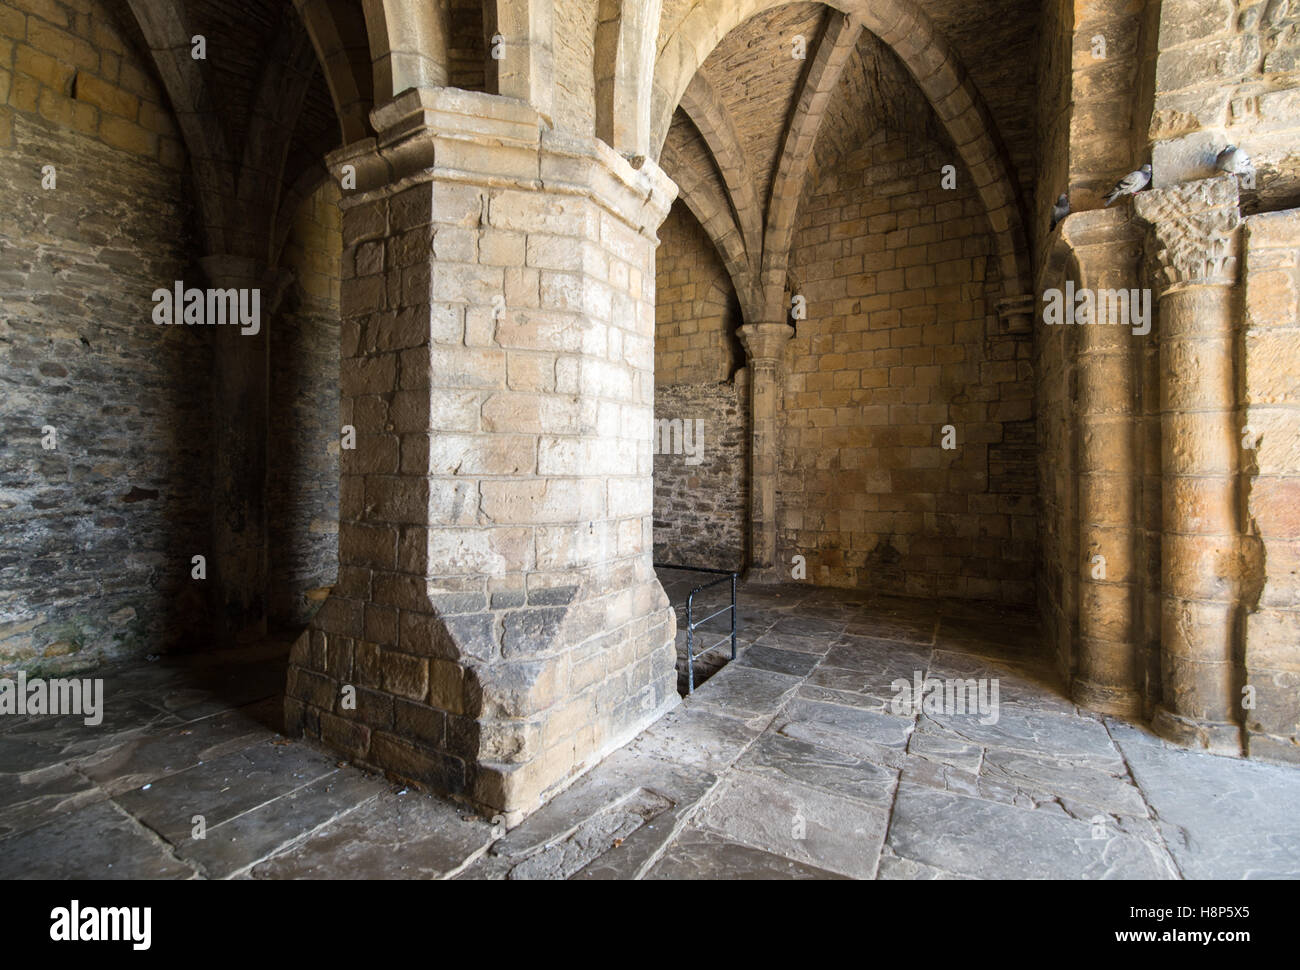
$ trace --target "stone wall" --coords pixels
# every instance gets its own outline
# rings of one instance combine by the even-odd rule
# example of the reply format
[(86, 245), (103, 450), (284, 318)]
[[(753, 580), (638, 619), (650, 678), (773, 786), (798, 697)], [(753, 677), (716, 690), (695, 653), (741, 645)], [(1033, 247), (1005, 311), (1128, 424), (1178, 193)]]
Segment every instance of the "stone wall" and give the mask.
[(1300, 330), (1300, 209), (1251, 217), (1245, 221), (1244, 320), (1242, 331), (1243, 397), (1240, 419), (1247, 451), (1243, 485), (1249, 530), (1256, 543), (1260, 582), (1250, 592), (1245, 627), (1246, 684), (1255, 689), (1255, 708), (1245, 710), (1250, 755), (1293, 762), (1300, 761), (1300, 384), (1296, 361)]
[[(207, 498), (210, 362), (204, 335), (191, 328), (158, 327), (151, 321), (152, 291), (189, 276), (194, 250), (184, 228), (191, 222), (179, 169), (185, 164), (160, 95), (96, 4), (18, 3), (0, 5), (0, 178), (6, 193), (0, 212), (0, 354), (5, 366), (0, 392), (0, 666), (50, 670), (80, 669), (110, 658), (161, 651), (202, 636), (205, 601), (201, 586), (190, 579), (190, 558), (206, 551), (210, 511)], [(54, 165), (55, 189), (42, 189), (42, 166)], [(55, 428), (57, 448), (42, 449), (42, 428)]]
[(1257, 190), (1243, 192), (1242, 206), (1245, 211), (1276, 210), (1300, 205), (1300, 77), (1300, 5), (1293, 0), (1169, 0), (1161, 5), (1159, 58), (1155, 71), (1154, 110), (1150, 120), (1155, 186), (1213, 175), (1216, 153), (1229, 141), (1245, 149), (1258, 167)]
[(302, 204), (280, 263), (294, 272), (294, 281), (270, 327), (271, 399), (269, 449), (269, 623), (273, 628), (305, 625), (320, 602), (307, 594), (334, 583), (338, 568), (337, 551), (340, 434), (339, 407), (339, 264), (341, 249), (339, 190), (328, 180)]
[(742, 565), (748, 514), (748, 429), (747, 371), (735, 369), (744, 361), (735, 334), (741, 322), (739, 306), (728, 274), (707, 234), (681, 200), (674, 204), (659, 233), (660, 243), (656, 252), (655, 413), (657, 432), (664, 422), (703, 422), (703, 448), (697, 464), (693, 456), (670, 453), (691, 442), (677, 438), (679, 424), (667, 426), (670, 437), (654, 460), (655, 561), (730, 569)]
[(655, 421), (702, 422), (703, 434), (698, 459), (685, 454), (663, 453), (676, 450), (676, 425), (667, 426), (670, 443), (661, 442), (654, 463), (654, 546), (656, 562), (690, 566), (733, 569), (743, 568), (748, 509), (748, 385), (742, 370), (736, 382), (663, 385), (656, 387)]
[(740, 311), (728, 273), (702, 226), (680, 200), (674, 204), (660, 231), (660, 244), (656, 257), (657, 279), (655, 369), (656, 386), (727, 381), (743, 361), (734, 333), (740, 325)]
[[(778, 559), (785, 569), (795, 555), (806, 556), (809, 580), (829, 585), (869, 587), (893, 592), (1031, 602), (1035, 548), (1033, 389), (1029, 338), (1000, 335), (988, 296), (997, 292), (985, 213), (959, 164), (956, 190), (940, 188), (941, 166), (956, 163), (955, 153), (929, 138), (883, 133), (824, 173), (804, 206), (792, 261), (796, 291), (807, 296), (807, 320), (798, 321), (789, 353), (780, 426), (782, 444), (778, 505)], [(956, 431), (956, 449), (941, 449), (942, 427), (951, 423)]]
[(11, 143), (15, 112), (37, 116), (57, 128), (70, 130), (100, 144), (158, 163), (163, 168), (177, 172), (185, 166), (185, 153), (166, 99), (153, 79), (152, 71), (128, 46), (108, 6), (95, 0), (66, 4), (53, 0), (13, 0), (0, 5), (0, 148)]

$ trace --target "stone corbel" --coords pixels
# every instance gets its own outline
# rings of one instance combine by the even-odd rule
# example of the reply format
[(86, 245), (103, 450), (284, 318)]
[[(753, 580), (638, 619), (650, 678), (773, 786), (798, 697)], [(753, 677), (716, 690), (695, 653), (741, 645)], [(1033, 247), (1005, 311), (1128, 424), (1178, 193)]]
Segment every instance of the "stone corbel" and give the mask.
[(999, 321), (998, 331), (1000, 335), (1017, 335), (1030, 334), (1037, 301), (1033, 295), (1016, 295), (999, 300), (995, 306)]

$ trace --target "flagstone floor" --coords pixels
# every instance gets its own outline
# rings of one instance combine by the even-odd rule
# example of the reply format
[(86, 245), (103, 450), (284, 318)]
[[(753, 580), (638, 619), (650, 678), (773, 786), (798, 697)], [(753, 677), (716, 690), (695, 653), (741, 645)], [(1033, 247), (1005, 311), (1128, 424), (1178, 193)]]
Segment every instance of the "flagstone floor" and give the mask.
[[(402, 788), (336, 760), (328, 751), (276, 734), (287, 646), (282, 642), (189, 659), (173, 658), (106, 670), (104, 724), (90, 729), (76, 717), (0, 717), (0, 878), (778, 878), (1298, 878), (1300, 868), (1300, 770), (1173, 749), (1138, 726), (1080, 711), (1063, 696), (1029, 617), (970, 604), (924, 602), (800, 586), (741, 586), (738, 660), (704, 665), (704, 683), (677, 708), (508, 833), (446, 800)], [(997, 721), (985, 713), (893, 712), (891, 682), (919, 677), (998, 680)], [(664, 574), (665, 585), (676, 602), (697, 578)], [(720, 637), (730, 626), (726, 616), (712, 622)]]

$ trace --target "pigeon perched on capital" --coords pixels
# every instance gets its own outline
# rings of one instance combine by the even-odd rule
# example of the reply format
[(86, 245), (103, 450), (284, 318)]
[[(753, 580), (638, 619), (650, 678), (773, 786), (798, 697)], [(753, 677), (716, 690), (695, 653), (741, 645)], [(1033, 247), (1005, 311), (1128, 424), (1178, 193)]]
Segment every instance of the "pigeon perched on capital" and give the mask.
[(1051, 217), (1051, 229), (1054, 230), (1059, 223), (1070, 213), (1070, 206), (1067, 193), (1062, 193), (1058, 198), (1052, 210)]
[(1230, 144), (1217, 155), (1216, 166), (1219, 171), (1237, 175), (1253, 175), (1255, 170), (1249, 155), (1242, 149)]
[(1122, 178), (1105, 198), (1105, 206), (1109, 207), (1114, 201), (1122, 196), (1135, 194), (1148, 186), (1152, 178), (1152, 168), (1150, 164), (1143, 164), (1140, 169), (1130, 173)]

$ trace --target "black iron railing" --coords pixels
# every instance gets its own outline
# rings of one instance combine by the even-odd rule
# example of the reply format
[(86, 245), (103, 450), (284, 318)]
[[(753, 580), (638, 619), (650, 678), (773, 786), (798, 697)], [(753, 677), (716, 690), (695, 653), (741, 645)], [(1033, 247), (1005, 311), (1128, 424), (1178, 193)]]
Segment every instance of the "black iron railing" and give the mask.
[[(736, 596), (737, 573), (733, 571), (702, 567), (687, 567), (669, 564), (655, 563), (655, 568), (714, 574), (719, 574), (721, 578), (699, 585), (692, 589), (686, 600), (687, 642), (687, 678), (688, 694), (694, 691), (694, 664), (697, 659), (730, 642), (732, 660), (736, 659), (736, 635), (737, 629)], [(698, 593), (730, 580), (731, 604), (699, 620), (694, 619), (694, 599)], [(697, 628), (728, 611), (731, 615), (730, 635), (697, 653), (694, 648), (694, 633)]]

